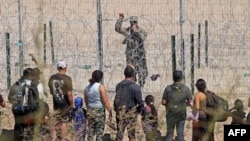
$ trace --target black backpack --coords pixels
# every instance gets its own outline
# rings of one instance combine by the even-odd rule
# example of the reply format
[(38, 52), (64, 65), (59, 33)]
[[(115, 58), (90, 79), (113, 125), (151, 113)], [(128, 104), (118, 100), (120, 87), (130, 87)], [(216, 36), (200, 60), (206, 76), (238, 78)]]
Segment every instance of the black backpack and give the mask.
[(125, 108), (127, 110), (131, 108), (132, 108), (132, 104), (131, 97), (130, 86), (135, 83), (134, 82), (130, 82), (125, 84), (123, 83), (119, 83), (116, 90), (116, 94), (114, 100), (114, 108), (115, 112), (117, 112), (121, 110), (123, 108)]
[(26, 84), (26, 81), (24, 80), (21, 80), (17, 81), (11, 86), (8, 97), (9, 102), (12, 104), (12, 110), (13, 114), (18, 115), (24, 115), (29, 113), (32, 112), (38, 111), (39, 103), (39, 99), (38, 90), (37, 88), (38, 82), (33, 81), (32, 80), (30, 85)]
[(215, 94), (214, 92), (207, 90), (205, 94), (206, 94), (207, 98), (206, 99), (206, 103), (207, 113), (206, 111), (208, 118), (209, 118), (214, 121), (218, 122), (222, 122), (226, 121), (229, 116), (229, 106), (228, 101), (221, 97)]

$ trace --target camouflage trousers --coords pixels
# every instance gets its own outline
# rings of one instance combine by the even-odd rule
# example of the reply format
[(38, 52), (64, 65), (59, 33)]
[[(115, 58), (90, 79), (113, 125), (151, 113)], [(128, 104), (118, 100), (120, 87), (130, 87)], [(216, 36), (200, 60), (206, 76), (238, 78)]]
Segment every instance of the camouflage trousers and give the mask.
[(104, 132), (105, 122), (105, 109), (103, 108), (88, 108), (87, 111), (87, 118), (88, 136), (87, 140), (89, 141), (93, 141), (94, 137), (95, 134), (96, 136), (96, 141), (102, 141), (102, 137)]

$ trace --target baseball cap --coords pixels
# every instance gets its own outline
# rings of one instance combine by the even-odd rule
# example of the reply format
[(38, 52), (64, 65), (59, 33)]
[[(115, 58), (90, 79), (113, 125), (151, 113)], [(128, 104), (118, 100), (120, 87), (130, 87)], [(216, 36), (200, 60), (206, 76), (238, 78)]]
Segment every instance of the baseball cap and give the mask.
[(65, 61), (61, 60), (57, 63), (57, 68), (62, 68), (62, 69), (67, 67), (67, 65)]

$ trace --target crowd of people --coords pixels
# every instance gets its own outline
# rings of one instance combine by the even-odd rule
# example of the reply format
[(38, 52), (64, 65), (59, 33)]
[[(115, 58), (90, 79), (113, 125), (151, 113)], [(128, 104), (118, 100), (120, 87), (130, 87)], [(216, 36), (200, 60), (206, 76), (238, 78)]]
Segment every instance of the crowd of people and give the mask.
[[(55, 136), (50, 137), (53, 140), (58, 140), (62, 141), (67, 140), (68, 126), (71, 115), (76, 115), (77, 109), (84, 109), (81, 113), (84, 117), (80, 124), (75, 127), (76, 140), (81, 141), (87, 140), (91, 141), (95, 140), (99, 141), (103, 140), (104, 129), (107, 121), (113, 122), (112, 109), (114, 109), (116, 126), (116, 134), (115, 141), (122, 141), (124, 138), (124, 133), (127, 128), (129, 141), (136, 141), (136, 135), (138, 115), (141, 115), (141, 125), (145, 135), (146, 141), (157, 141), (161, 140), (161, 134), (158, 129), (158, 112), (154, 104), (154, 95), (147, 95), (143, 101), (141, 87), (133, 80), (136, 74), (136, 70), (133, 65), (127, 65), (124, 71), (124, 79), (118, 83), (115, 89), (117, 95), (121, 89), (126, 88), (127, 98), (123, 96), (122, 100), (126, 102), (120, 107), (114, 101), (113, 108), (111, 105), (108, 98), (105, 86), (102, 82), (104, 75), (102, 71), (98, 70), (93, 71), (89, 83), (84, 89), (84, 93), (83, 98), (79, 97), (74, 98), (72, 81), (71, 77), (66, 74), (67, 70), (67, 65), (65, 61), (58, 61), (57, 66), (58, 72), (50, 76), (48, 83), (53, 100), (53, 109), (56, 114), (56, 128), (51, 129), (50, 134)], [(196, 82), (197, 93), (192, 94), (188, 86), (182, 83), (183, 76), (182, 71), (176, 70), (173, 73), (173, 83), (166, 86), (162, 98), (161, 104), (166, 107), (166, 122), (167, 126), (166, 141), (185, 141), (184, 135), (185, 123), (188, 119), (193, 121), (192, 129), (192, 141), (214, 141), (214, 132), (215, 122), (206, 115), (206, 93), (207, 87), (204, 79), (198, 79)], [(27, 116), (31, 113), (17, 114), (15, 110), (15, 98), (12, 98), (18, 87), (13, 87), (17, 82), (21, 83), (23, 81), (27, 84), (36, 86), (39, 100), (46, 104), (44, 100), (46, 97), (43, 91), (43, 87), (39, 81), (39, 76), (42, 72), (37, 68), (27, 68), (23, 71), (23, 75), (10, 89), (8, 99), (12, 104), (12, 111), (14, 115), (15, 122), (14, 131), (14, 141), (22, 141), (25, 137), (24, 132), (27, 127), (34, 127), (31, 129), (35, 130), (36, 125), (46, 123), (45, 115), (49, 113), (47, 104), (41, 105), (43, 110), (38, 109), (37, 113), (40, 118), (32, 119), (27, 120)], [(247, 124), (250, 117), (244, 110), (243, 102), (238, 99), (234, 102), (234, 107), (230, 109), (229, 117), (232, 117), (232, 124), (242, 125)], [(6, 107), (6, 102), (0, 94), (0, 106)], [(187, 116), (187, 106), (191, 107), (193, 116)], [(177, 135), (174, 136), (175, 129)]]

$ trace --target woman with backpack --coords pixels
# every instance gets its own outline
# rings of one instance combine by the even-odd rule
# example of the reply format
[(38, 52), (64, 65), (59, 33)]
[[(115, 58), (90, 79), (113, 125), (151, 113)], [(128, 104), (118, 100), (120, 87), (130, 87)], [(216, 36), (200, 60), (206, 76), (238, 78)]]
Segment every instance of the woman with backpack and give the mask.
[(208, 91), (206, 85), (206, 81), (203, 79), (198, 79), (195, 84), (198, 91), (198, 92), (195, 93), (194, 97), (194, 101), (193, 105), (191, 105), (193, 110), (192, 111), (187, 117), (187, 120), (193, 120), (193, 128), (192, 141), (214, 141), (214, 131), (215, 123), (216, 121), (208, 115), (208, 111), (211, 110), (208, 106), (207, 108), (208, 97), (207, 93), (212, 91)]
[[(201, 79), (198, 79), (195, 84), (198, 91), (194, 95), (194, 101), (192, 109), (193, 119), (192, 117), (193, 123), (193, 127), (192, 131), (193, 131), (192, 137), (192, 141), (205, 141), (205, 136), (207, 133), (207, 129), (206, 112), (206, 97), (205, 93), (206, 89), (206, 84), (205, 80)], [(189, 115), (188, 117), (190, 117)]]
[(88, 136), (88, 140), (93, 140), (95, 135), (96, 135), (96, 141), (101, 141), (102, 139), (103, 134), (105, 125), (105, 108), (108, 112), (109, 110), (109, 120), (113, 119), (112, 118), (112, 113), (111, 108), (107, 95), (105, 86), (101, 83), (101, 82), (103, 78), (103, 72), (99, 70), (95, 70), (92, 74), (92, 78), (88, 80), (90, 82), (85, 89), (84, 93), (84, 97), (87, 108), (87, 118)]

